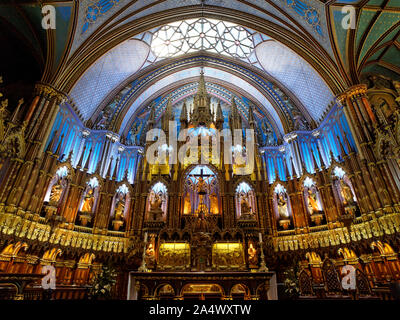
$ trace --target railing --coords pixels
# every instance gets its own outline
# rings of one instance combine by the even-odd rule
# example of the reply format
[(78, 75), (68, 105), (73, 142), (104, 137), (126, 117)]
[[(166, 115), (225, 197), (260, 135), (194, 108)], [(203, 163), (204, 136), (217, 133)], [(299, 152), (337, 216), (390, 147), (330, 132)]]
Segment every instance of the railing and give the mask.
[(310, 232), (315, 232), (326, 231), (328, 230), (328, 226), (329, 225), (325, 224), (323, 225), (322, 225), (310, 227)]
[(74, 225), (74, 231), (85, 233), (91, 234), (93, 233), (93, 229), (89, 227), (85, 227), (76, 225)]
[(292, 229), (294, 230), (292, 230), (278, 231), (278, 236), (285, 236), (296, 235), (296, 230)]
[(121, 237), (125, 237), (125, 232), (121, 231), (114, 231), (108, 230), (107, 232), (107, 236)]

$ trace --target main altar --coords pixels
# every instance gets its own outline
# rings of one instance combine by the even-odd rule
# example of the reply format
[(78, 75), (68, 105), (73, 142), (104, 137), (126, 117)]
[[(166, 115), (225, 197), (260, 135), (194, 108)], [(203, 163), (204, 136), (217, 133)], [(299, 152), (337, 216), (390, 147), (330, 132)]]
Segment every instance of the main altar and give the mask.
[[(221, 146), (219, 159), (212, 151), (212, 142), (223, 128), (224, 118), (221, 103), (212, 107), (205, 85), (204, 76), (201, 72), (197, 93), (193, 96), (193, 103), (190, 107), (184, 102), (180, 117), (180, 130), (187, 130), (188, 139), (196, 140), (202, 147), (200, 154), (191, 154), (189, 149), (178, 164), (171, 163), (170, 153), (174, 153), (173, 146), (168, 145), (158, 149), (158, 158), (164, 153), (166, 162), (145, 162), (142, 168), (144, 183), (151, 187), (143, 192), (148, 195), (144, 209), (144, 221), (137, 225), (143, 236), (142, 246), (143, 250), (141, 266), (129, 274), (129, 298), (134, 299), (155, 299), (168, 298), (172, 299), (205, 298), (231, 299), (237, 297), (244, 299), (258, 299), (273, 296), (270, 283), (275, 273), (268, 271), (265, 262), (262, 234), (263, 223), (260, 219), (255, 196), (255, 173), (239, 174), (242, 167), (235, 161), (229, 163), (223, 162), (225, 149)], [(232, 100), (232, 111), (228, 121), (233, 135), (235, 130), (241, 130), (243, 124), (236, 105)], [(172, 116), (172, 107), (169, 101), (161, 121), (161, 129), (170, 134), (168, 123)], [(245, 150), (236, 150), (233, 157), (246, 157)], [(151, 177), (146, 176), (147, 171)]]

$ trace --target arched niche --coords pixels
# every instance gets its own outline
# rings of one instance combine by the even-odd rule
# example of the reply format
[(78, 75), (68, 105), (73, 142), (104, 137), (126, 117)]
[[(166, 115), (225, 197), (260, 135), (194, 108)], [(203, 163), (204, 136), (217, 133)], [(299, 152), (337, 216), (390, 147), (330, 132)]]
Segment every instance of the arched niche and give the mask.
[(333, 189), (335, 197), (336, 202), (338, 203), (339, 207), (343, 208), (345, 214), (350, 213), (355, 215), (359, 213), (356, 195), (352, 184), (345, 170), (339, 165), (335, 165), (331, 171), (333, 183)]
[(240, 181), (242, 182), (238, 183), (235, 189), (235, 197), (236, 215), (237, 219), (254, 219), (256, 212), (256, 201), (255, 194), (253, 186), (249, 183), (245, 181)]
[(250, 290), (245, 284), (239, 283), (234, 285), (233, 285), (230, 291), (230, 296), (233, 298), (231, 299), (249, 300), (251, 295)]
[(49, 206), (58, 207), (62, 203), (63, 199), (65, 199), (71, 178), (72, 168), (65, 164), (59, 166), (56, 170), (56, 172), (50, 182), (44, 200), (45, 203), (48, 203)]
[(272, 187), (272, 196), (273, 206), (275, 214), (278, 224), (278, 229), (282, 229), (285, 230), (293, 228), (293, 222), (292, 213), (289, 194), (288, 194), (284, 184), (281, 182), (275, 182)]
[(94, 213), (95, 213), (99, 197), (100, 181), (98, 177), (92, 175), (86, 182), (86, 183), (79, 206), (79, 216), (77, 221), (80, 225), (84, 226), (88, 226), (91, 224)]
[(373, 111), (377, 117), (379, 121), (384, 122), (389, 120), (398, 107), (396, 100), (396, 96), (394, 91), (388, 89), (384, 90), (369, 90), (368, 94)]
[(316, 225), (320, 225), (324, 221), (324, 217), (323, 204), (321, 196), (319, 190), (315, 181), (312, 177), (308, 176), (304, 176), (301, 182), (303, 189), (303, 197), (306, 209), (311, 221)]
[(111, 209), (110, 214), (110, 219), (109, 228), (115, 231), (122, 231), (126, 225), (129, 210), (131, 202), (131, 190), (127, 183), (120, 183), (116, 190), (116, 191), (113, 197)]
[(160, 181), (156, 181), (151, 187), (147, 199), (146, 206), (147, 220), (156, 221), (165, 221), (166, 219), (168, 207), (168, 189), (166, 183)]
[(219, 215), (221, 212), (221, 197), (220, 195), (221, 191), (217, 172), (210, 166), (204, 165), (195, 165), (189, 167), (184, 175), (183, 188), (183, 194), (182, 198), (183, 204), (183, 215), (198, 214), (201, 210), (204, 214)]
[(155, 291), (155, 296), (160, 299), (163, 299), (174, 298), (175, 294), (175, 291), (171, 284), (167, 283), (168, 284), (163, 284), (157, 287), (157, 288)]

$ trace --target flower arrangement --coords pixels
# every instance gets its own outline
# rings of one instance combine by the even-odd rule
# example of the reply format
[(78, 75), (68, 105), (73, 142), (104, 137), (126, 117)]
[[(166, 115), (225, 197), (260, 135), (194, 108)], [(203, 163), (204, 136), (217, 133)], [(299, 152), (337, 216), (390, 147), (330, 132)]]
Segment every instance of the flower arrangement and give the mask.
[(93, 280), (91, 289), (90, 287), (89, 295), (91, 299), (111, 299), (111, 291), (116, 282), (117, 272), (112, 266), (108, 265), (103, 265), (101, 271), (97, 274)]
[(298, 280), (297, 266), (292, 266), (284, 272), (285, 278), (284, 283), (285, 291), (284, 291), (290, 299), (296, 299), (299, 295), (300, 289), (299, 291)]

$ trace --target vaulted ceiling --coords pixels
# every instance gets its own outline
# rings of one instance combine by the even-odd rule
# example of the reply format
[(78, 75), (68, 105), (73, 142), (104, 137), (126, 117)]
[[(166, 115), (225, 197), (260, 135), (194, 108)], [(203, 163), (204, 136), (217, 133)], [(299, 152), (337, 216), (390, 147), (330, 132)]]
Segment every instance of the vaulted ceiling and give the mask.
[[(335, 1), (301, 0), (269, 0), (263, 1), (241, 0), (159, 0), (155, 1), (135, 0), (40, 0), (5, 0), (0, 5), (0, 24), (6, 32), (17, 36), (22, 40), (23, 48), (4, 38), (8, 52), (7, 67), (31, 75), (29, 80), (49, 83), (70, 96), (72, 104), (82, 121), (87, 124), (94, 123), (104, 108), (114, 105), (113, 125), (108, 129), (123, 133), (139, 110), (148, 106), (152, 99), (165, 95), (196, 79), (200, 67), (204, 68), (207, 82), (222, 85), (245, 100), (262, 107), (275, 130), (281, 135), (293, 129), (291, 122), (297, 109), (313, 128), (323, 119), (335, 96), (351, 85), (359, 83), (364, 74), (378, 73), (395, 78), (400, 77), (399, 45), (400, 15), (398, 0), (349, 0)], [(56, 9), (56, 30), (44, 30), (41, 26), (41, 5), (52, 4)], [(356, 8), (356, 29), (343, 29), (342, 24), (344, 16), (341, 8), (350, 4)], [(17, 60), (30, 61), (23, 67)]]

